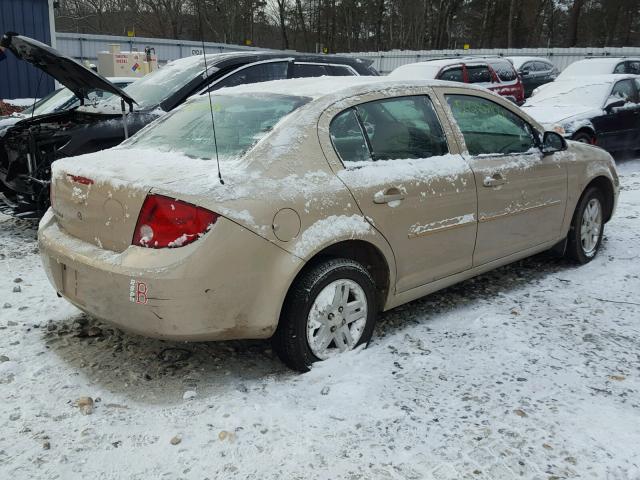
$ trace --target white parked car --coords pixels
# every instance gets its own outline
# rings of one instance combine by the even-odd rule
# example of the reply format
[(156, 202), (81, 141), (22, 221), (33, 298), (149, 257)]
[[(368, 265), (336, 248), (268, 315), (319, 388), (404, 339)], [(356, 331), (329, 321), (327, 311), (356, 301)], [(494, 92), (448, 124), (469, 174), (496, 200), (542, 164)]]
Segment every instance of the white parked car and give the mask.
[[(570, 78), (599, 75), (618, 74), (629, 74), (640, 75), (640, 58), (614, 57), (593, 57), (574, 62), (567, 67), (558, 75), (557, 80), (566, 80)], [(536, 95), (544, 89), (549, 84), (538, 87), (533, 91), (533, 95)]]

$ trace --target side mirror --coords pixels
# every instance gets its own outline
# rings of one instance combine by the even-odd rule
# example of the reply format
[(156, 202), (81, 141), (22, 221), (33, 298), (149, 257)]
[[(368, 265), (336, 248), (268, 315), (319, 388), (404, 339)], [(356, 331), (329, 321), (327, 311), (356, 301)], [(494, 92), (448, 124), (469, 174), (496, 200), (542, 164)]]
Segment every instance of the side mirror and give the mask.
[(607, 101), (604, 108), (607, 113), (611, 113), (614, 109), (622, 107), (626, 104), (625, 100), (618, 97), (611, 96)]
[(546, 131), (543, 136), (542, 148), (541, 148), (543, 155), (549, 155), (558, 152), (563, 151), (567, 149), (567, 145), (566, 141), (563, 136), (553, 131)]
[(523, 77), (527, 76), (531, 73), (530, 72), (528, 69), (524, 69), (520, 71), (520, 75)]

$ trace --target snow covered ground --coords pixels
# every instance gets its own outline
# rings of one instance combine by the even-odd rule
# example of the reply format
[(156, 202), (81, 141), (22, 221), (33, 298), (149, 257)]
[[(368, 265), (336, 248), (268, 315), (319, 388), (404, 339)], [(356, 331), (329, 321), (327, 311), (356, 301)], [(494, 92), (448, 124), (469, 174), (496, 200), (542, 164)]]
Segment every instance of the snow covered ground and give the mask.
[(33, 103), (39, 99), (29, 98), (20, 98), (18, 99), (8, 99), (4, 100), (3, 99), (4, 103), (17, 107), (21, 107), (25, 108), (35, 104)]
[[(370, 348), (322, 363), (309, 374), (299, 375), (286, 370), (273, 355), (268, 342), (240, 342), (185, 344), (157, 341), (125, 334), (87, 318), (55, 295), (40, 267), (33, 224), (0, 217), (0, 479), (189, 479), (193, 478), (308, 479), (636, 479), (640, 478), (640, 160), (620, 163), (623, 189), (616, 217), (607, 225), (605, 242), (597, 260), (580, 268), (544, 254), (498, 270), (382, 315)], [(93, 397), (94, 406), (77, 407), (80, 397)]]

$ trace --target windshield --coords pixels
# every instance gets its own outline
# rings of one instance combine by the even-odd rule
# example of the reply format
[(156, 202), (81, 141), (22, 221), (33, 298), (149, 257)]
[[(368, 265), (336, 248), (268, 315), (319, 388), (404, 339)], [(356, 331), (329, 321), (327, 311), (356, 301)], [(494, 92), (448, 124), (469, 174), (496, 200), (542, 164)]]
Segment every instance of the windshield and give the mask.
[[(20, 115), (36, 116), (69, 110), (81, 104), (80, 101), (73, 92), (66, 88), (62, 88), (53, 92), (39, 101), (33, 106), (22, 111)], [(95, 103), (113, 97), (112, 93), (100, 90), (93, 90), (88, 93), (85, 105), (90, 105)], [(129, 80), (113, 81), (113, 84), (121, 88), (133, 83)]]
[(35, 103), (35, 109), (33, 105), (20, 113), (26, 115), (33, 116), (56, 112), (60, 106), (70, 101), (77, 99), (73, 93), (65, 87), (57, 90)]
[[(135, 100), (140, 108), (147, 108), (156, 106), (169, 97), (178, 91), (200, 74), (204, 73), (204, 60), (202, 56), (197, 57), (189, 57), (171, 62), (138, 80), (124, 89), (127, 94)], [(120, 97), (115, 97), (105, 102), (103, 102), (98, 106), (111, 106), (120, 109)], [(208, 59), (209, 63), (213, 60)]]
[(534, 96), (527, 100), (526, 105), (551, 105), (555, 106), (578, 105), (591, 107), (596, 106), (600, 107), (604, 102), (611, 90), (611, 82), (605, 81), (596, 81), (585, 83), (580, 83), (569, 81), (556, 81), (546, 85), (544, 89)]
[[(269, 132), (284, 117), (309, 101), (309, 98), (270, 94), (246, 94), (242, 95), (211, 95), (218, 152), (221, 160), (239, 158)], [(216, 157), (209, 101), (207, 95), (195, 99), (162, 118), (124, 144), (141, 148), (149, 148), (167, 152), (180, 152), (190, 157), (208, 160)]]

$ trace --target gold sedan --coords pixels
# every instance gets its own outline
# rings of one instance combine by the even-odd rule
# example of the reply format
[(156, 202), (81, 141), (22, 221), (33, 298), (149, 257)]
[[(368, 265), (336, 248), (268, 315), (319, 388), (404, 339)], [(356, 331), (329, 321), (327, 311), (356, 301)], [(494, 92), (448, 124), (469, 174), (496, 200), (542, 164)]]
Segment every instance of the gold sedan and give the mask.
[(278, 81), (224, 89), (210, 96), (196, 97), (116, 148), (53, 163), (52, 207), (40, 224), (39, 239), (44, 266), (55, 289), (82, 311), (129, 331), (154, 337), (192, 341), (273, 337), (275, 348), (287, 365), (304, 372), (315, 362), (370, 342), (377, 314), (502, 265), (553, 248), (581, 264), (592, 260), (601, 245), (604, 226), (614, 212), (619, 185), (612, 156), (597, 147), (566, 141), (554, 132), (548, 132), (514, 105), (489, 91), (443, 82), (406, 82), (381, 78), (343, 77)]

